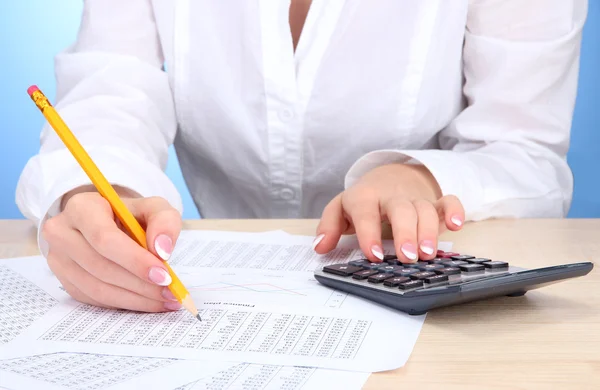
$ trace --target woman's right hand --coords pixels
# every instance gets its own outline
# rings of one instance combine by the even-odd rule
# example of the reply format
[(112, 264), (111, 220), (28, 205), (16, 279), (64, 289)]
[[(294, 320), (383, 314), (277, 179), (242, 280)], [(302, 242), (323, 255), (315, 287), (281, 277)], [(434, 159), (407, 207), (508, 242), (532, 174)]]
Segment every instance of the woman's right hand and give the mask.
[(49, 243), (48, 265), (69, 294), (78, 301), (101, 307), (147, 312), (158, 312), (178, 310), (181, 306), (167, 287), (172, 282), (163, 261), (168, 260), (181, 229), (182, 223), (180, 213), (162, 198), (121, 197), (127, 206), (146, 231), (148, 250), (140, 246), (125, 232), (115, 216), (108, 202), (98, 192), (82, 192), (76, 191), (64, 196), (62, 211), (58, 215), (47, 220), (42, 229), (43, 238)]

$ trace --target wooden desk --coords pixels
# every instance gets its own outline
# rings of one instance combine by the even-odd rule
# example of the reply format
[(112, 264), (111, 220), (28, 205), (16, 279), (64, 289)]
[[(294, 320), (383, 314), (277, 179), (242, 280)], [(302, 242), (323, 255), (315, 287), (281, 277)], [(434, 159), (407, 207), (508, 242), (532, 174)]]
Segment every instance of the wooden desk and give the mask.
[[(593, 271), (584, 278), (571, 280), (530, 292), (523, 297), (515, 298), (504, 297), (430, 312), (416, 346), (406, 366), (394, 371), (372, 375), (366, 385), (365, 389), (422, 389), (426, 388), (455, 389), (532, 389), (545, 388), (568, 389), (600, 389), (600, 220), (513, 220), (507, 221), (490, 221), (466, 224), (461, 232), (444, 234), (440, 239), (454, 242), (454, 247), (457, 251), (495, 259), (502, 259), (529, 268), (570, 262), (593, 261), (596, 265)], [(184, 229), (209, 229), (247, 231), (283, 229), (291, 233), (313, 235), (317, 221), (275, 220), (263, 221), (203, 220), (186, 222)], [(0, 221), (0, 257), (14, 257), (38, 254), (34, 227), (26, 221)]]

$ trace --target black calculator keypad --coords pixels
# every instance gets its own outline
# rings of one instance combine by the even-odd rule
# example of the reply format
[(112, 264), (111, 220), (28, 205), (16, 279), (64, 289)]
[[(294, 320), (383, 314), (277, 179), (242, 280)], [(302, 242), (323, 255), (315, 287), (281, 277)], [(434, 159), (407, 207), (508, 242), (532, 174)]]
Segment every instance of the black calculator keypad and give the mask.
[(438, 275), (431, 276), (424, 279), (423, 280), (425, 283), (430, 284), (440, 283), (443, 282), (448, 281), (449, 278), (448, 275), (440, 274), (436, 274)]
[(396, 287), (403, 283), (405, 283), (412, 280), (409, 277), (399, 276), (391, 278), (390, 278), (383, 281), (383, 285), (385, 286), (392, 287)]
[(487, 268), (492, 269), (501, 269), (508, 268), (508, 263), (500, 261), (489, 261), (485, 263), (482, 264)]
[(362, 270), (354, 273), (352, 276), (354, 279), (361, 280), (367, 279), (368, 277), (379, 273), (377, 270), (369, 269), (365, 270)]
[(394, 275), (399, 276), (409, 276), (412, 274), (420, 272), (420, 270), (416, 268), (402, 268), (394, 272)]
[(464, 272), (474, 272), (481, 271), (485, 270), (485, 266), (481, 264), (463, 264), (465, 265), (460, 265), (459, 268)]
[(454, 267), (445, 267), (447, 268), (443, 268), (434, 270), (434, 272), (438, 274), (451, 275), (459, 275), (462, 273), (461, 272), (460, 268)]
[(447, 261), (443, 261), (445, 262), (441, 263), (447, 267), (458, 267), (461, 265), (470, 264), (465, 261), (457, 260), (451, 260)]
[(411, 289), (418, 288), (423, 286), (423, 281), (421, 280), (412, 280), (404, 283), (401, 283), (398, 287), (400, 288), (398, 289), (406, 290)]
[(398, 294), (415, 289), (421, 289), (434, 288), (445, 284), (456, 285), (470, 280), (494, 276), (501, 272), (507, 272), (510, 265), (506, 262), (449, 252), (438, 251), (437, 257), (432, 260), (423, 260), (413, 263), (400, 263), (395, 256), (387, 255), (383, 262), (372, 262), (367, 259), (359, 259), (341, 264), (334, 264), (323, 267), (323, 272), (347, 279), (349, 284), (359, 284), (368, 288), (389, 291), (396, 290)]
[(383, 273), (379, 273), (375, 275), (373, 275), (368, 277), (368, 282), (373, 283), (380, 283), (387, 279), (394, 277), (393, 274)]
[(424, 279), (428, 277), (436, 275), (434, 272), (428, 272), (422, 271), (424, 272), (418, 272), (410, 275), (409, 277), (414, 280), (419, 280)]
[(363, 269), (360, 267), (355, 266), (348, 264), (335, 264), (333, 265), (325, 266), (323, 269), (324, 272), (326, 272), (342, 276), (349, 276), (356, 272), (360, 271)]

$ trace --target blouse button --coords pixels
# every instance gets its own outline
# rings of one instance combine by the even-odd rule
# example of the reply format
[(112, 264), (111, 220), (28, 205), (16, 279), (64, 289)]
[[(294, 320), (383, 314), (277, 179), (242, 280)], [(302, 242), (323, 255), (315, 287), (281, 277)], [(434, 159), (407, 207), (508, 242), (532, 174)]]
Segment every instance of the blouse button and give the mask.
[(285, 188), (280, 191), (280, 197), (284, 200), (288, 201), (293, 199), (295, 194), (293, 190), (289, 188)]

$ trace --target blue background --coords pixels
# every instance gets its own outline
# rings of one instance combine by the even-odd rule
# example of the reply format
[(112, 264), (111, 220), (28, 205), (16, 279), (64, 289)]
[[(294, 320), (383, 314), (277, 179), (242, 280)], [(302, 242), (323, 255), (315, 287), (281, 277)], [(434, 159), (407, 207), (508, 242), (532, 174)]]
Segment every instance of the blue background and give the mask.
[[(83, 1), (49, 0), (9, 1), (0, 5), (0, 102), (0, 121), (4, 142), (0, 142), (0, 219), (23, 218), (14, 202), (16, 185), (20, 174), (28, 159), (38, 152), (40, 131), (44, 118), (27, 96), (26, 90), (29, 85), (37, 83), (52, 100), (55, 93), (53, 60), (55, 55), (74, 41), (79, 25)], [(584, 32), (580, 73), (579, 92), (573, 123), (571, 148), (568, 159), (574, 173), (575, 181), (574, 198), (569, 217), (600, 217), (600, 181), (596, 173), (600, 166), (600, 35), (600, 0), (590, 0), (588, 20)], [(181, 192), (184, 203), (184, 218), (190, 219), (199, 217), (180, 172), (175, 154), (172, 148), (167, 172)]]

